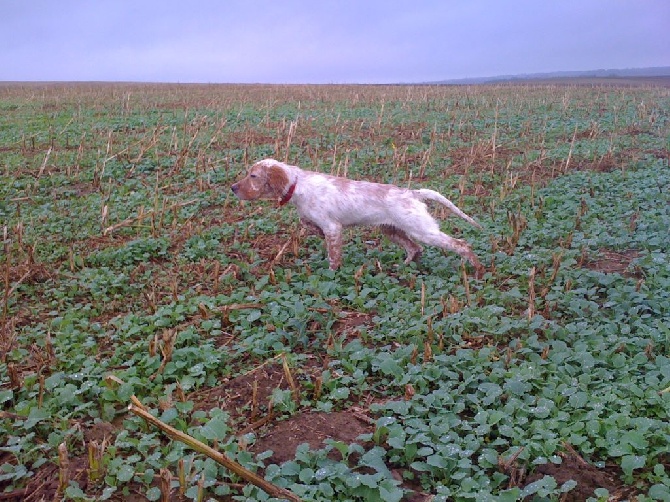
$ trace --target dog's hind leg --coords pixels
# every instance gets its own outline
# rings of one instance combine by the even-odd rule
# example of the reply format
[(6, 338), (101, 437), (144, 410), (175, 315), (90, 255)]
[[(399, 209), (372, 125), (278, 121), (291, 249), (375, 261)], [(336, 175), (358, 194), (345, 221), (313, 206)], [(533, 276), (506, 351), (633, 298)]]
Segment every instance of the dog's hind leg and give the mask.
[(404, 248), (406, 252), (405, 264), (408, 264), (412, 261), (419, 261), (423, 250), (422, 246), (413, 241), (404, 231), (396, 227), (389, 225), (382, 225), (380, 228), (383, 234), (387, 236), (390, 240)]
[(425, 244), (435, 246), (458, 254), (469, 262), (476, 270), (478, 275), (482, 274), (484, 270), (484, 267), (472, 250), (470, 246), (466, 241), (452, 237), (439, 231), (436, 231), (425, 234), (414, 235), (413, 237)]

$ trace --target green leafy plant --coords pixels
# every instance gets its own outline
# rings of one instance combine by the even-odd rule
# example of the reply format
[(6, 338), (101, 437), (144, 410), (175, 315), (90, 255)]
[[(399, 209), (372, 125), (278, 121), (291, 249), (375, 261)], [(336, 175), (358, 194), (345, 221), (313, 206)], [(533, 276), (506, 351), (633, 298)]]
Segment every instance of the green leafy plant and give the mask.
[[(615, 484), (593, 490), (592, 501), (624, 493), (641, 500), (666, 500), (670, 483), (667, 461), (670, 366), (669, 173), (667, 159), (670, 100), (663, 88), (578, 86), (177, 86), (111, 85), (4, 86), (0, 98), (0, 290), (0, 490), (8, 496), (44, 497), (30, 481), (58, 468), (59, 445), (65, 444), (78, 472), (62, 485), (62, 496), (74, 500), (117, 500), (138, 493), (152, 501), (162, 498), (268, 500), (270, 496), (181, 444), (168, 440), (126, 410), (133, 394), (169, 425), (215, 446), (240, 463), (305, 500), (400, 500), (417, 491), (436, 500), (557, 500), (587, 481), (540, 474), (542, 466), (565, 470), (569, 458), (595, 473), (605, 471)], [(268, 156), (332, 174), (440, 190), (484, 225), (480, 232), (449, 219), (439, 222), (448, 232), (471, 243), (487, 270), (478, 278), (454, 256), (427, 246), (420, 264), (402, 264), (402, 253), (376, 231), (351, 230), (339, 272), (329, 270), (321, 240), (302, 231), (293, 208), (237, 201), (228, 189), (253, 160)], [(263, 451), (263, 438), (308, 413), (350, 414), (367, 432), (354, 439), (312, 437), (310, 427), (297, 429), (303, 445), (276, 461), (276, 452)]]

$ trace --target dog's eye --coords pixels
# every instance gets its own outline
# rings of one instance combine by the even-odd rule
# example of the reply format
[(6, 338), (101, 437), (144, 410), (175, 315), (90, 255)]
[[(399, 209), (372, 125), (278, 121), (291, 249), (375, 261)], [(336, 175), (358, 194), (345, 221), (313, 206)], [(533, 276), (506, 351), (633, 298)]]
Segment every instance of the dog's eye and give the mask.
[(249, 174), (250, 178), (256, 178), (258, 177), (257, 174), (250, 174), (250, 176)]

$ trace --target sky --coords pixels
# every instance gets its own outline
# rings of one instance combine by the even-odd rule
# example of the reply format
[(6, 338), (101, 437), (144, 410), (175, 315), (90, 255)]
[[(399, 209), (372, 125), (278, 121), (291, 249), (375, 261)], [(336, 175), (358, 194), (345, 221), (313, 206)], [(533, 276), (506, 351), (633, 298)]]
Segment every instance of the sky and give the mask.
[(0, 81), (102, 81), (236, 83), (410, 83), (543, 72), (670, 66), (670, 0), (659, 0), (0, 0)]

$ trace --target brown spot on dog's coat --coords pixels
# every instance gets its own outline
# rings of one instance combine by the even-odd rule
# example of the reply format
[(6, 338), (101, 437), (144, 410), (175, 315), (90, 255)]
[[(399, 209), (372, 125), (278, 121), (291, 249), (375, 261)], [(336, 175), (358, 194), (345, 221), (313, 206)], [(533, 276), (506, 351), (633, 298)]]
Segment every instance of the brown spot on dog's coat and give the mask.
[(281, 197), (284, 194), (289, 183), (289, 180), (284, 170), (280, 166), (274, 165), (269, 167), (266, 171), (267, 175), (267, 182), (271, 190), (275, 193), (277, 197)]

